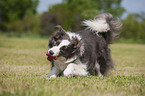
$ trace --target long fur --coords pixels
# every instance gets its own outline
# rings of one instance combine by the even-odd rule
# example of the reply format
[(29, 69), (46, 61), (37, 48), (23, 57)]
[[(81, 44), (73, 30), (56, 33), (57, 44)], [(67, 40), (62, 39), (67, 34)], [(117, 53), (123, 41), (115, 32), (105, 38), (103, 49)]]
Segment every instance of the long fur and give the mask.
[(83, 21), (83, 25), (88, 27), (86, 28), (89, 29), (93, 31), (100, 32), (108, 32), (106, 31), (110, 30), (110, 28), (108, 24), (105, 19), (100, 18), (102, 19), (90, 20)]
[(109, 33), (108, 31), (105, 35), (104, 33), (103, 35), (107, 43), (109, 44), (113, 42), (113, 40), (117, 38), (117, 36), (119, 36), (121, 30), (122, 24), (119, 18), (118, 17), (114, 17), (109, 13), (103, 13), (98, 15), (94, 18), (96, 19), (101, 18), (105, 18), (106, 20), (106, 21), (110, 27)]
[[(106, 75), (109, 70), (110, 69), (114, 67), (114, 65), (113, 61), (111, 57), (111, 53), (109, 48), (108, 45), (112, 43), (115, 38), (119, 35), (121, 26), (121, 22), (120, 22), (119, 18), (115, 18), (109, 13), (103, 13), (98, 15), (92, 20), (83, 21), (83, 25), (87, 27), (85, 30), (82, 30), (75, 33), (67, 32), (61, 27), (59, 25), (59, 29), (61, 29), (53, 35), (50, 40), (49, 43), (50, 50), (52, 51), (54, 46), (56, 48), (62, 41), (63, 40), (68, 40), (68, 45), (62, 46), (60, 49), (59, 55), (57, 56), (61, 56), (67, 59), (63, 62), (65, 63), (69, 63), (67, 64), (64, 70), (64, 74), (69, 74), (65, 72), (69, 72), (71, 74), (75, 75), (79, 73), (81, 76), (81, 72), (76, 73), (76, 72), (80, 66), (85, 65), (81, 68), (82, 72), (86, 70), (85, 76), (87, 72), (91, 74), (92, 75)], [(79, 65), (78, 68), (76, 66), (78, 65)], [(76, 71), (74, 72), (71, 70), (73, 70)], [(72, 67), (76, 67), (76, 69)], [(70, 68), (71, 68), (73, 69), (69, 69)]]
[(83, 25), (88, 27), (86, 28), (89, 29), (90, 29), (95, 32), (101, 33), (106, 40), (106, 41), (108, 44), (112, 43), (113, 40), (119, 36), (121, 29), (122, 24), (119, 18), (118, 17), (114, 18), (110, 13), (102, 13), (98, 15), (93, 19), (95, 20), (89, 20), (83, 21)]

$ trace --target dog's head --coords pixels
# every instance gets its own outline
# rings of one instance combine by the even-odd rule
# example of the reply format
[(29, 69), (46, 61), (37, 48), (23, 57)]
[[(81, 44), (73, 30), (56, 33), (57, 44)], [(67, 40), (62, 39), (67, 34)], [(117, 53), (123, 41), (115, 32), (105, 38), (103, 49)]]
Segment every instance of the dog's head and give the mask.
[(49, 41), (49, 45), (48, 43), (49, 48), (51, 48), (55, 46), (58, 46), (61, 42), (61, 41), (66, 39), (67, 41), (69, 38), (69, 36), (67, 35), (65, 30), (59, 25), (55, 27), (59, 28), (59, 30), (53, 34), (50, 40)]
[(51, 38), (48, 45), (49, 47), (48, 53), (53, 57), (57, 57), (62, 56), (66, 58), (68, 60), (64, 63), (68, 63), (74, 61), (78, 57), (80, 52), (81, 42), (80, 38), (79, 38), (76, 36), (74, 36), (70, 38), (69, 34), (60, 26), (58, 26), (59, 30), (55, 33), (54, 34)]

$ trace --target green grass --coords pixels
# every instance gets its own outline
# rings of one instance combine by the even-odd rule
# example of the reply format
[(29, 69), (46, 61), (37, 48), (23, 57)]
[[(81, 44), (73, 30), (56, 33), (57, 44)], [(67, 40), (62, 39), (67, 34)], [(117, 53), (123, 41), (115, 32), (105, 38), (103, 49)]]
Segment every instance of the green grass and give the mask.
[(46, 54), (48, 41), (47, 39), (43, 39), (37, 38), (38, 39), (24, 38), (11, 38), (0, 36), (0, 96), (144, 96), (145, 94), (145, 45), (139, 44), (114, 44), (109, 47), (112, 49), (112, 57), (115, 63), (115, 69), (113, 70), (105, 77), (90, 76), (82, 77), (79, 76), (70, 78), (64, 77), (53, 78), (49, 79), (41, 77), (42, 74), (46, 74), (50, 72), (51, 65), (50, 64), (46, 59), (45, 52)]

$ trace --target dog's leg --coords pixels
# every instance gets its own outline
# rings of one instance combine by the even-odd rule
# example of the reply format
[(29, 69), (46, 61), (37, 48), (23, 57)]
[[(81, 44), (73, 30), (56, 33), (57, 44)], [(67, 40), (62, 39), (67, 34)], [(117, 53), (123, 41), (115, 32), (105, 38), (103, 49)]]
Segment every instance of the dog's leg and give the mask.
[(63, 74), (65, 76), (72, 77), (73, 75), (74, 68), (74, 64), (72, 62), (71, 65), (70, 63), (64, 71)]
[(78, 75), (80, 76), (84, 76), (88, 75), (87, 69), (86, 65), (82, 64), (77, 64), (79, 65), (72, 63), (70, 63), (64, 71), (64, 73), (63, 71), (64, 76), (70, 77)]
[(43, 74), (45, 75), (41, 75), (45, 77), (49, 77), (52, 78), (50, 77), (54, 78), (61, 72), (54, 66), (53, 66), (50, 73), (47, 75)]
[(43, 74), (45, 75), (41, 75), (45, 77), (55, 78), (60, 72), (60, 70), (56, 67), (54, 63), (56, 62), (52, 61), (52, 63), (51, 72), (47, 75)]
[(95, 68), (98, 74), (98, 76), (103, 76), (100, 71), (100, 66), (96, 60)]

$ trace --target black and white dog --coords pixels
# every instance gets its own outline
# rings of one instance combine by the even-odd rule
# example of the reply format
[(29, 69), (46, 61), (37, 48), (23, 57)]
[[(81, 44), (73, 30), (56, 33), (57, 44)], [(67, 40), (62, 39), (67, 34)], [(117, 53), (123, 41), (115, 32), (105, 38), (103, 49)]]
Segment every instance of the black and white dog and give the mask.
[[(108, 47), (109, 44), (111, 44), (115, 37), (119, 35), (119, 31), (121, 27), (121, 23), (119, 19), (120, 18), (115, 18), (109, 13), (101, 13), (94, 18), (94, 20), (89, 20), (83, 21), (83, 25), (87, 27), (85, 30), (82, 30), (75, 33), (71, 32), (67, 32), (60, 26), (56, 26), (60, 29), (55, 33), (54, 33), (49, 42), (49, 49), (47, 53), (48, 57), (48, 60), (52, 61), (52, 67), (51, 71), (49, 75), (45, 75), (43, 76), (51, 77), (55, 77), (61, 74), (65, 76), (69, 76), (69, 77), (78, 75), (81, 76), (85, 76), (90, 74), (93, 75), (97, 75), (99, 76), (106, 75), (109, 69), (113, 68), (113, 62), (111, 58), (110, 51)], [(58, 59), (54, 61), (54, 57), (56, 59), (58, 56)], [(61, 59), (60, 61), (59, 59), (60, 57)]]

